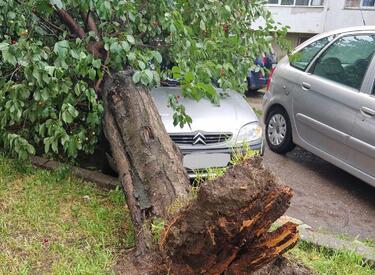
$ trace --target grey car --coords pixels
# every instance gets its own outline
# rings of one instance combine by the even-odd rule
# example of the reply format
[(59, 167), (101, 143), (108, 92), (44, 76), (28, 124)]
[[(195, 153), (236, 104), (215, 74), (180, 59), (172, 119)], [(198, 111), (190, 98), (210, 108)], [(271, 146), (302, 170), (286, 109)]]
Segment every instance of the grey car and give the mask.
[[(203, 98), (198, 102), (194, 100), (182, 97), (182, 92), (180, 87), (159, 87), (151, 90), (152, 96), (160, 114), (164, 125), (171, 138), (181, 150), (184, 156), (183, 163), (188, 172), (189, 177), (193, 178), (196, 170), (202, 170), (213, 167), (225, 167), (229, 164), (232, 154), (236, 148), (241, 148), (244, 143), (249, 145), (253, 150), (262, 151), (263, 146), (262, 137), (262, 128), (256, 115), (243, 96), (236, 92), (217, 90), (218, 93), (223, 95), (218, 106)], [(176, 96), (185, 107), (188, 115), (191, 116), (193, 121), (191, 125), (186, 125), (182, 128), (173, 125), (173, 112), (172, 108), (168, 107), (168, 96)]]
[(291, 55), (283, 58), (273, 72), (269, 90), (264, 96), (265, 126), (265, 134), (268, 145), (272, 151), (282, 154), (292, 150), (296, 144), (354, 175), (375, 187), (375, 60), (374, 56), (375, 48), (375, 26), (342, 29), (318, 35), (307, 41), (295, 49)]

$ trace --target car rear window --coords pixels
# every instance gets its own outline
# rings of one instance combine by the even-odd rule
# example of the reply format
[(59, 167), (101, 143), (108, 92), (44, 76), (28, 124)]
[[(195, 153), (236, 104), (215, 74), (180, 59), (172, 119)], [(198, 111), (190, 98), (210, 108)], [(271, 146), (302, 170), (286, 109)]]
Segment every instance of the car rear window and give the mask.
[(290, 62), (291, 66), (304, 71), (312, 60), (317, 54), (320, 50), (324, 48), (328, 43), (332, 41), (333, 37), (334, 36), (329, 36), (316, 41), (308, 45), (299, 51), (290, 56), (289, 57)]

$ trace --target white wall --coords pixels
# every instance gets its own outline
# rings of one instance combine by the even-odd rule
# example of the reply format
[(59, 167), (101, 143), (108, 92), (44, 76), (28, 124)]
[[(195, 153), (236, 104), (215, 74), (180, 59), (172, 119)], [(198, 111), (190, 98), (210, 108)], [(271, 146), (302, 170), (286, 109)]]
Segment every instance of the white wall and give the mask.
[(357, 26), (363, 25), (362, 14), (367, 26), (368, 25), (375, 25), (375, 9), (350, 9), (344, 8), (345, 2), (344, 0), (325, 0), (328, 1), (328, 7), (327, 14), (323, 31), (327, 31), (332, 30), (339, 28)]
[(275, 20), (284, 24), (290, 26), (290, 32), (295, 33), (319, 33), (339, 28), (363, 25), (362, 15), (367, 25), (375, 25), (375, 9), (345, 9), (345, 0), (325, 0), (325, 7), (301, 7), (279, 6), (267, 6), (272, 13)]
[(324, 28), (325, 14), (325, 8), (321, 7), (300, 7), (278, 6), (268, 6), (269, 10), (273, 13), (273, 17), (276, 21), (281, 23), (290, 27), (290, 32), (299, 33), (318, 33), (322, 32)]

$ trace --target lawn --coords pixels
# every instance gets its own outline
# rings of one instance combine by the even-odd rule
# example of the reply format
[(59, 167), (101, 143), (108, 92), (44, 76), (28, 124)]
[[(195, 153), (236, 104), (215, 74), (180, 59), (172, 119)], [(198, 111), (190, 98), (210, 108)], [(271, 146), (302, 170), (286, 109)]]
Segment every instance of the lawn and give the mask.
[[(11, 160), (0, 154), (0, 274), (113, 274), (112, 268), (125, 248), (130, 247), (134, 244), (134, 234), (121, 190), (106, 191), (70, 176), (68, 169), (64, 168), (54, 172), (47, 171), (35, 168), (30, 165)], [(336, 274), (340, 275), (351, 274), (374, 274), (375, 270), (366, 265), (361, 258), (350, 252), (331, 251), (324, 249), (319, 249), (309, 244), (302, 242), (288, 254), (291, 258), (297, 259), (321, 274)]]
[(287, 253), (288, 255), (300, 262), (304, 263), (308, 267), (320, 274), (333, 275), (371, 275), (375, 274), (375, 269), (370, 264), (365, 262), (362, 257), (358, 256), (356, 253), (349, 251), (337, 251), (315, 246), (309, 243), (301, 241), (294, 249)]
[(27, 274), (31, 273), (78, 274), (107, 274), (112, 272), (112, 267), (121, 249), (134, 244), (134, 237), (125, 204), (122, 192), (118, 190), (108, 192), (69, 176), (69, 172), (66, 168), (53, 172), (37, 169), (31, 166), (12, 161), (0, 155), (0, 274)]

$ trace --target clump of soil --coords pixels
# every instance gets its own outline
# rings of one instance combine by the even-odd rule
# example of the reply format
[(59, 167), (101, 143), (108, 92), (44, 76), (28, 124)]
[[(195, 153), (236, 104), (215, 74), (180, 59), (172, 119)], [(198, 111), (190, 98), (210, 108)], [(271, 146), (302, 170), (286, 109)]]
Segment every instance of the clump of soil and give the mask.
[(277, 258), (274, 261), (262, 268), (254, 272), (253, 275), (312, 275), (316, 274), (315, 272), (303, 265), (299, 263), (293, 259), (289, 259), (281, 256)]

